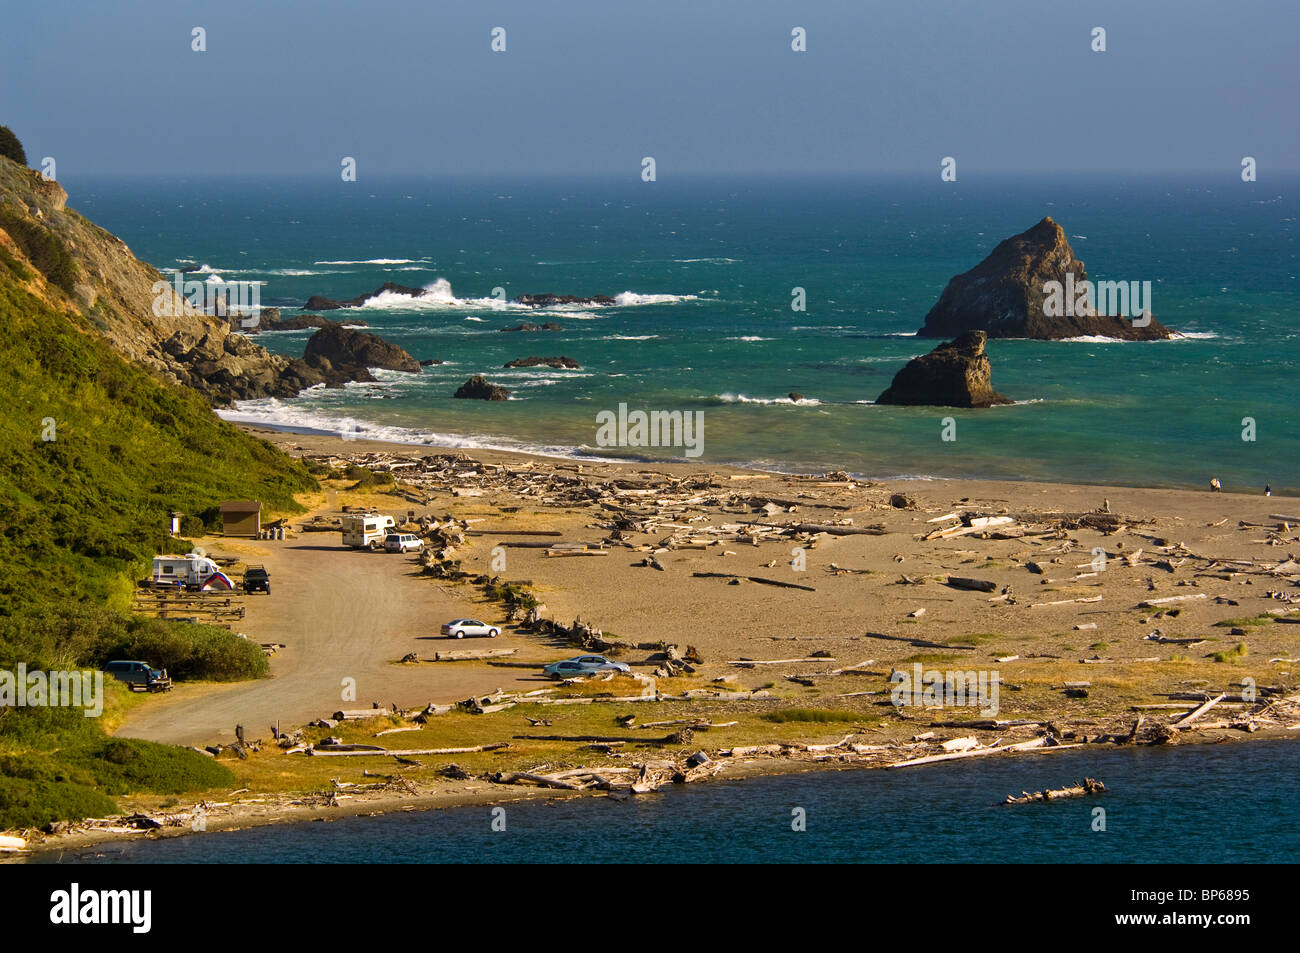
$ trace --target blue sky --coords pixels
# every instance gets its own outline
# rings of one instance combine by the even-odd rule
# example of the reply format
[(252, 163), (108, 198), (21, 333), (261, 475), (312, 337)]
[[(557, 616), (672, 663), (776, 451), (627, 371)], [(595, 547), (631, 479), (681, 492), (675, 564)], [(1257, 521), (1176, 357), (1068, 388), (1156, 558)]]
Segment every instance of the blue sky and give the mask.
[[(403, 174), (639, 173), (642, 156), (655, 156), (660, 180), (673, 173), (936, 173), (941, 156), (955, 156), (961, 177), (989, 173), (1219, 173), (1236, 176), (1243, 155), (1257, 157), (1261, 176), (1300, 170), (1300, 128), (1288, 103), (1297, 88), (1300, 6), (1291, 0), (1098, 0), (1084, 4), (1032, 0), (811, 0), (805, 3), (593, 0), (457, 3), (136, 0), (8, 4), (0, 37), (0, 121), (20, 134), (32, 163), (54, 155), (60, 177), (128, 174), (337, 176), (341, 157), (356, 157), (360, 176)], [(1107, 53), (1089, 49), (1094, 26), (1107, 28)], [(794, 26), (807, 29), (807, 53), (789, 49)], [(207, 30), (207, 53), (190, 50), (194, 26)], [(507, 52), (492, 53), (490, 31), (505, 27)]]

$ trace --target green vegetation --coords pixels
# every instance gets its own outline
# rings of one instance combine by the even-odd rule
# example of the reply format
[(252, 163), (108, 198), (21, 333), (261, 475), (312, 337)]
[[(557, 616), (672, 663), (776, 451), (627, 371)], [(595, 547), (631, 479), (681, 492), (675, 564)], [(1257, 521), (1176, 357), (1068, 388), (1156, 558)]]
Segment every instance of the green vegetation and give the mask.
[(978, 646), (993, 641), (1002, 640), (1007, 637), (1000, 633), (972, 633), (970, 634), (954, 637), (949, 640), (949, 644)]
[(1270, 624), (1274, 621), (1275, 617), (1266, 613), (1262, 613), (1257, 616), (1227, 619), (1214, 623), (1214, 627), (1222, 627), (1226, 628), (1237, 627), (1252, 627), (1265, 626)]
[(814, 723), (858, 722), (865, 720), (861, 713), (850, 711), (826, 709), (798, 708), (788, 708), (765, 713), (761, 716), (763, 720), (778, 724), (791, 722)]
[(382, 489), (392, 487), (394, 483), (393, 473), (386, 471), (376, 471), (350, 463), (341, 473), (341, 477), (357, 481), (348, 490)]
[(7, 126), (0, 125), (0, 155), (25, 166), (27, 162), (24, 148), (15, 133)]
[(1235, 646), (1230, 649), (1223, 650), (1215, 653), (1211, 656), (1215, 662), (1222, 663), (1228, 663), (1237, 661), (1244, 658), (1248, 653), (1247, 645), (1243, 642), (1238, 642)]
[(265, 654), (257, 643), (233, 635), (227, 630), (217, 626), (185, 622), (168, 622), (149, 618), (116, 616), (110, 628), (102, 632), (94, 647), (93, 656), (96, 663), (101, 665), (113, 659), (145, 659), (166, 670), (174, 679), (201, 678), (217, 681), (230, 681), (266, 677), (269, 667)]
[[(317, 487), (304, 467), (219, 419), (197, 393), (163, 384), (116, 353), (82, 316), (51, 306), (17, 284), (25, 265), (11, 254), (0, 262), (0, 515), (0, 669), (91, 669), (111, 658), (139, 658), (168, 669), (172, 677), (226, 680), (264, 676), (268, 667), (259, 647), (221, 628), (132, 617), (127, 613), (132, 589), (156, 553), (186, 547), (166, 534), (169, 511), (186, 512), (185, 531), (196, 535), (213, 527), (220, 500), (257, 497), (272, 511), (299, 512), (293, 494)], [(229, 782), (229, 772), (197, 754), (169, 746), (107, 739), (101, 718), (87, 718), (80, 709), (2, 707), (0, 711), (0, 830), (111, 812), (115, 794), (197, 790)], [(63, 286), (77, 270), (63, 242), (39, 222), (23, 218), (9, 203), (0, 206), (0, 222), (31, 262)], [(126, 694), (109, 685), (110, 703)]]
[(67, 294), (71, 295), (78, 275), (78, 268), (65, 243), (55, 232), (36, 221), (28, 218), (8, 204), (0, 204), (0, 225), (22, 250), (24, 254), (49, 282), (60, 288)]
[(116, 795), (141, 792), (163, 794), (181, 794), (232, 783), (236, 778), (228, 768), (197, 752), (185, 748), (160, 745), (133, 739), (114, 738), (69, 752), (65, 761), (75, 769), (83, 770), (105, 793)]

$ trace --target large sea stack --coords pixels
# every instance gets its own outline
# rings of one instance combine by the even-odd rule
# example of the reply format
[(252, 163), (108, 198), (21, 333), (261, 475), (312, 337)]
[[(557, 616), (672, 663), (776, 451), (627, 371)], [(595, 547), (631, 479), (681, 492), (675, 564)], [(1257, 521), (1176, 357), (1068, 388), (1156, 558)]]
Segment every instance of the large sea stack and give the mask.
[(982, 330), (990, 337), (1013, 337), (1051, 340), (1085, 336), (1098, 336), (1134, 340), (1168, 339), (1174, 333), (1149, 315), (1136, 321), (1126, 316), (1097, 313), (1095, 301), (1080, 314), (1070, 314), (1074, 307), (1043, 309), (1053, 282), (1060, 288), (1080, 289), (1088, 279), (1084, 264), (1076, 258), (1063, 229), (1048, 216), (1026, 231), (1001, 242), (988, 257), (972, 269), (951, 279), (937, 302), (928, 313), (918, 336), (952, 338), (971, 330)]
[(415, 374), (421, 373), (421, 364), (401, 347), (390, 343), (371, 333), (357, 330), (338, 324), (331, 323), (314, 333), (307, 343), (302, 363), (322, 376), (328, 386), (339, 386), (350, 381), (374, 381), (369, 368), (379, 368)]
[(877, 404), (940, 406), (976, 408), (1013, 403), (1009, 399), (993, 390), (991, 382), (991, 365), (985, 350), (987, 335), (983, 330), (968, 331), (953, 341), (943, 343), (927, 354), (912, 359), (895, 377), (890, 387), (876, 399)]

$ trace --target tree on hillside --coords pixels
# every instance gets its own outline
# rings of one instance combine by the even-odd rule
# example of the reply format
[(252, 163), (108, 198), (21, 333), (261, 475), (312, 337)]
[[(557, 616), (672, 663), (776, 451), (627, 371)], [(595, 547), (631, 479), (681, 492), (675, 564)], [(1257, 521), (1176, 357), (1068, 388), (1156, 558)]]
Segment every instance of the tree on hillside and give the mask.
[(23, 147), (19, 139), (9, 127), (0, 125), (0, 155), (26, 166), (27, 161)]

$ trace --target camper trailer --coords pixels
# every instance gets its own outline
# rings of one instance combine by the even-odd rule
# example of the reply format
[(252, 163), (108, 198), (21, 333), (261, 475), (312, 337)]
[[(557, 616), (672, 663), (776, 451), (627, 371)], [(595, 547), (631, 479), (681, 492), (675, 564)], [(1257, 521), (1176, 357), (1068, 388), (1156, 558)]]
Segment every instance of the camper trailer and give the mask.
[(155, 586), (174, 586), (192, 589), (234, 589), (234, 584), (218, 567), (214, 561), (204, 556), (192, 553), (187, 555), (166, 555), (154, 557), (150, 583)]
[(369, 514), (345, 514), (341, 519), (343, 545), (356, 548), (368, 548), (376, 550), (383, 548), (385, 536), (395, 528), (394, 518), (374, 513)]

